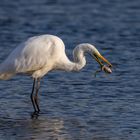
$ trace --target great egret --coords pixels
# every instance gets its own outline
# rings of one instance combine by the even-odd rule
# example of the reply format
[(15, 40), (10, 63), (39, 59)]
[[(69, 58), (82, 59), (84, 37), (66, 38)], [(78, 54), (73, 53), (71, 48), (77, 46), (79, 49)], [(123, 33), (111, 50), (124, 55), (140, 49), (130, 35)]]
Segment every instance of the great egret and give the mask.
[(38, 114), (40, 110), (38, 102), (38, 93), (40, 85), (40, 79), (50, 71), (53, 70), (76, 71), (78, 71), (84, 67), (86, 63), (85, 55), (83, 54), (88, 53), (100, 64), (101, 68), (103, 65), (102, 61), (108, 64), (109, 67), (112, 67), (111, 63), (101, 55), (97, 49), (92, 45), (87, 43), (80, 44), (76, 46), (73, 52), (74, 60), (74, 62), (70, 61), (66, 55), (65, 52), (65, 46), (63, 42), (59, 37), (51, 35), (41, 35), (39, 36), (31, 37), (26, 41), (22, 43), (15, 49), (12, 52), (8, 57), (8, 58), (3, 61), (0, 66), (0, 79), (2, 80), (6, 80), (19, 73), (21, 74), (25, 73), (31, 75), (34, 80), (31, 95), (31, 99), (33, 106), (34, 110), (34, 114)]

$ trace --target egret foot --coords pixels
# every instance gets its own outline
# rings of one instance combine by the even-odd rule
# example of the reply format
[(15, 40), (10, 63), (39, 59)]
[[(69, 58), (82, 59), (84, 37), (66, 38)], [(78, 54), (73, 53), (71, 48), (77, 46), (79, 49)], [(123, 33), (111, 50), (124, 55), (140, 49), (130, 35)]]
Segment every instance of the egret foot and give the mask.
[(39, 111), (34, 111), (31, 115), (32, 120), (33, 119), (37, 119), (39, 115)]

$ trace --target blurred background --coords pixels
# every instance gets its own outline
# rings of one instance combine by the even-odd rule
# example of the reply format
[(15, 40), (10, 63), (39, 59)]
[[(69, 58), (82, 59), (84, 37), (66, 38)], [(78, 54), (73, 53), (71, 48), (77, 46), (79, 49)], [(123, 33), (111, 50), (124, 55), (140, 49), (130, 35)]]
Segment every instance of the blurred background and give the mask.
[(30, 99), (30, 95), (32, 84), (32, 79), (29, 77), (21, 76), (17, 76), (8, 81), (0, 81), (0, 138), (3, 140), (27, 139), (42, 140), (86, 140), (139, 140), (140, 136), (140, 91), (139, 87), (140, 79), (140, 21), (140, 0), (85, 0), (72, 0), (68, 1), (64, 0), (18, 0), (14, 1), (5, 0), (1, 0), (0, 5), (0, 30), (1, 34), (0, 39), (0, 62), (2, 62), (8, 55), (20, 43), (32, 36), (44, 34), (51, 34), (56, 35), (62, 39), (66, 46), (66, 52), (70, 59), (72, 59), (72, 51), (77, 44), (87, 42), (95, 45), (104, 56), (114, 65), (114, 69), (112, 75), (106, 75), (102, 73), (98, 74), (96, 78), (94, 76), (94, 72), (99, 69), (98, 65), (91, 57), (87, 55), (87, 65), (80, 73), (52, 72), (42, 79), (40, 94), (40, 102), (41, 114), (38, 119), (34, 120), (30, 119), (30, 114), (33, 110)]

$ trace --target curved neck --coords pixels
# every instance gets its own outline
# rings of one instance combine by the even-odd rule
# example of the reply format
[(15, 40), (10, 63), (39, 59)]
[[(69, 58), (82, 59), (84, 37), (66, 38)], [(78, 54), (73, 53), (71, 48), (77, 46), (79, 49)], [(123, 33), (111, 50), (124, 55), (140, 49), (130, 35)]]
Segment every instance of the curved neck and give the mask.
[(83, 68), (86, 64), (85, 53), (88, 52), (86, 53), (91, 53), (93, 52), (93, 48), (95, 48), (91, 45), (86, 43), (85, 44), (81, 44), (75, 47), (73, 53), (74, 60), (73, 62), (68, 59), (66, 55), (66, 59), (65, 59), (66, 61), (61, 64), (61, 70), (70, 71), (78, 71)]

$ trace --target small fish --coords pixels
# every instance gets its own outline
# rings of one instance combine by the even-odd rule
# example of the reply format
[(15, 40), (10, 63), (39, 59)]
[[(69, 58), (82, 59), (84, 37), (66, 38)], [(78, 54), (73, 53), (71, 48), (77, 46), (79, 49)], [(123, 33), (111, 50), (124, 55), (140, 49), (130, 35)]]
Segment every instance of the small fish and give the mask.
[(103, 71), (108, 74), (111, 74), (112, 72), (111, 68), (107, 67), (109, 66), (104, 65), (100, 67), (102, 68), (101, 69), (96, 71), (94, 74), (96, 78), (96, 74)]
[(109, 74), (113, 72), (112, 71), (108, 66), (104, 65), (103, 65), (101, 69), (103, 70), (101, 71), (105, 71), (104, 72)]

